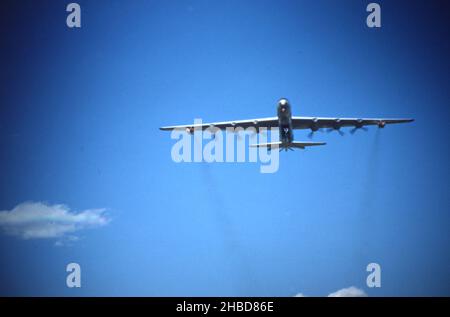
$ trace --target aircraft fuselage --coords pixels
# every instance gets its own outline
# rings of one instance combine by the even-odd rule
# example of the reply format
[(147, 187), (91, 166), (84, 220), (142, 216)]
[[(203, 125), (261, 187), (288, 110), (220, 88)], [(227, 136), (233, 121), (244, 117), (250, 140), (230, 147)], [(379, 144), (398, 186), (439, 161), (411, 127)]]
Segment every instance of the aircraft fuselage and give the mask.
[(294, 138), (293, 133), (292, 122), (292, 118), (291, 107), (289, 103), (286, 99), (281, 99), (278, 103), (277, 112), (279, 124), (279, 133), (280, 141), (284, 144), (288, 144), (292, 142)]

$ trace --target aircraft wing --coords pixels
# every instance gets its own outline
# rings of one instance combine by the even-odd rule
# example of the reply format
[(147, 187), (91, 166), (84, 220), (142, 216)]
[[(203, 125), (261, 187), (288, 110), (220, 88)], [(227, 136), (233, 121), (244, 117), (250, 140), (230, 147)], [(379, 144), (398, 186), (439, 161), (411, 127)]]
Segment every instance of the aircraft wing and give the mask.
[[(292, 117), (293, 129), (308, 129), (315, 130), (323, 128), (332, 128), (337, 129), (343, 127), (348, 127), (361, 128), (368, 125), (378, 125), (379, 127), (383, 127), (387, 124), (404, 123), (415, 121), (412, 119), (398, 119), (376, 118), (348, 118), (304, 117)], [(234, 128), (240, 127), (244, 129), (251, 127), (257, 128), (265, 128), (269, 129), (273, 127), (278, 127), (278, 117), (271, 117), (269, 118), (264, 118), (244, 120), (217, 122), (185, 125), (167, 126), (159, 128), (165, 131), (177, 130), (185, 130), (192, 133), (196, 129), (206, 130), (207, 129), (217, 129), (224, 130), (229, 127)]]
[(250, 127), (254, 127), (257, 129), (261, 127), (269, 129), (273, 127), (278, 127), (278, 117), (273, 117), (269, 118), (264, 118), (244, 120), (231, 121), (219, 122), (207, 123), (186, 125), (182, 125), (161, 127), (160, 129), (165, 131), (169, 131), (177, 129), (181, 130), (185, 130), (189, 132), (194, 132), (194, 129), (198, 129), (205, 130), (209, 128), (212, 129), (217, 129), (224, 130), (229, 127), (234, 128), (240, 127), (244, 129)]
[(379, 127), (383, 127), (387, 124), (404, 123), (411, 122), (415, 119), (398, 119), (376, 118), (335, 118), (313, 117), (292, 117), (293, 129), (308, 129), (315, 130), (323, 128), (327, 128), (338, 129), (342, 127), (348, 127), (361, 128), (368, 125), (378, 125)]

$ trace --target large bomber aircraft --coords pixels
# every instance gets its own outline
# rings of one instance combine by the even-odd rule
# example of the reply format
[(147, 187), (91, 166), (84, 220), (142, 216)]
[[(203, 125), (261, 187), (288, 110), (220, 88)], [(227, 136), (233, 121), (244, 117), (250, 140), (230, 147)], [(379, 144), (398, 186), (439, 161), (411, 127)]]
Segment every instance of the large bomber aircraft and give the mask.
[(277, 117), (232, 121), (197, 124), (160, 127), (161, 130), (170, 131), (176, 129), (182, 129), (192, 134), (196, 130), (204, 130), (208, 129), (212, 130), (224, 130), (228, 128), (236, 128), (240, 127), (244, 129), (251, 127), (255, 128), (258, 133), (262, 128), (269, 129), (279, 127), (279, 141), (277, 142), (255, 144), (249, 145), (253, 147), (263, 147), (269, 150), (273, 148), (278, 148), (286, 151), (295, 148), (303, 149), (309, 146), (325, 145), (326, 143), (322, 142), (294, 141), (293, 129), (311, 129), (310, 135), (319, 130), (324, 128), (332, 130), (336, 130), (341, 133), (340, 129), (343, 127), (354, 127), (350, 132), (353, 133), (357, 130), (369, 125), (376, 125), (380, 128), (384, 128), (386, 124), (405, 123), (414, 121), (414, 119), (362, 118), (299, 117), (292, 116), (290, 103), (287, 99), (283, 98), (278, 101)]

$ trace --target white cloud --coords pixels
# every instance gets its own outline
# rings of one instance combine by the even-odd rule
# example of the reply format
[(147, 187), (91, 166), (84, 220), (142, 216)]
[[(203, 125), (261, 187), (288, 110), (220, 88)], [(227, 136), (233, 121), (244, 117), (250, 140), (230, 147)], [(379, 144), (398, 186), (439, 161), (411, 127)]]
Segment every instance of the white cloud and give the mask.
[[(328, 297), (367, 297), (368, 295), (361, 289), (360, 289), (353, 286), (350, 287), (341, 289), (335, 292), (329, 294)], [(295, 297), (305, 297), (304, 293), (299, 293), (294, 296)]]
[(69, 207), (61, 204), (55, 205), (51, 205), (40, 202), (26, 202), (18, 205), (11, 210), (0, 211), (0, 227), (5, 234), (26, 239), (53, 238), (64, 238), (69, 241), (75, 241), (79, 238), (70, 234), (80, 230), (102, 226), (106, 225), (110, 221), (105, 215), (105, 209), (90, 209), (79, 212), (78, 213), (71, 211)]
[(361, 289), (360, 289), (353, 286), (350, 287), (341, 289), (335, 292), (329, 294), (328, 297), (367, 297), (368, 295)]
[(70, 246), (74, 244), (75, 242), (80, 240), (81, 239), (77, 236), (72, 235), (68, 235), (63, 238), (61, 238), (54, 243), (55, 246), (59, 247), (66, 246)]

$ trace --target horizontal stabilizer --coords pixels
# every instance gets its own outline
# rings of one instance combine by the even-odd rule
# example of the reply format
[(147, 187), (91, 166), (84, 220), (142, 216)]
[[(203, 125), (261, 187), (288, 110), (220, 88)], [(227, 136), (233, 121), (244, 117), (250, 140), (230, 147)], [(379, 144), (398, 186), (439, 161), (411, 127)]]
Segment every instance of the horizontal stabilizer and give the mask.
[(255, 144), (251, 144), (250, 147), (260, 147), (269, 149), (269, 150), (273, 148), (280, 148), (282, 146), (282, 142), (274, 142), (270, 143), (265, 143)]
[(273, 148), (287, 149), (290, 148), (298, 148), (303, 149), (306, 147), (311, 146), (315, 146), (324, 145), (327, 143), (323, 142), (306, 142), (308, 141), (302, 142), (294, 142), (296, 141), (288, 143), (278, 142), (267, 143), (255, 144), (250, 145), (250, 147), (262, 147), (266, 148), (270, 150)]
[(306, 147), (311, 146), (315, 146), (326, 145), (326, 143), (324, 142), (306, 142), (308, 141), (302, 142), (294, 142), (296, 141), (289, 143), (288, 147), (295, 148), (299, 148), (303, 149)]

